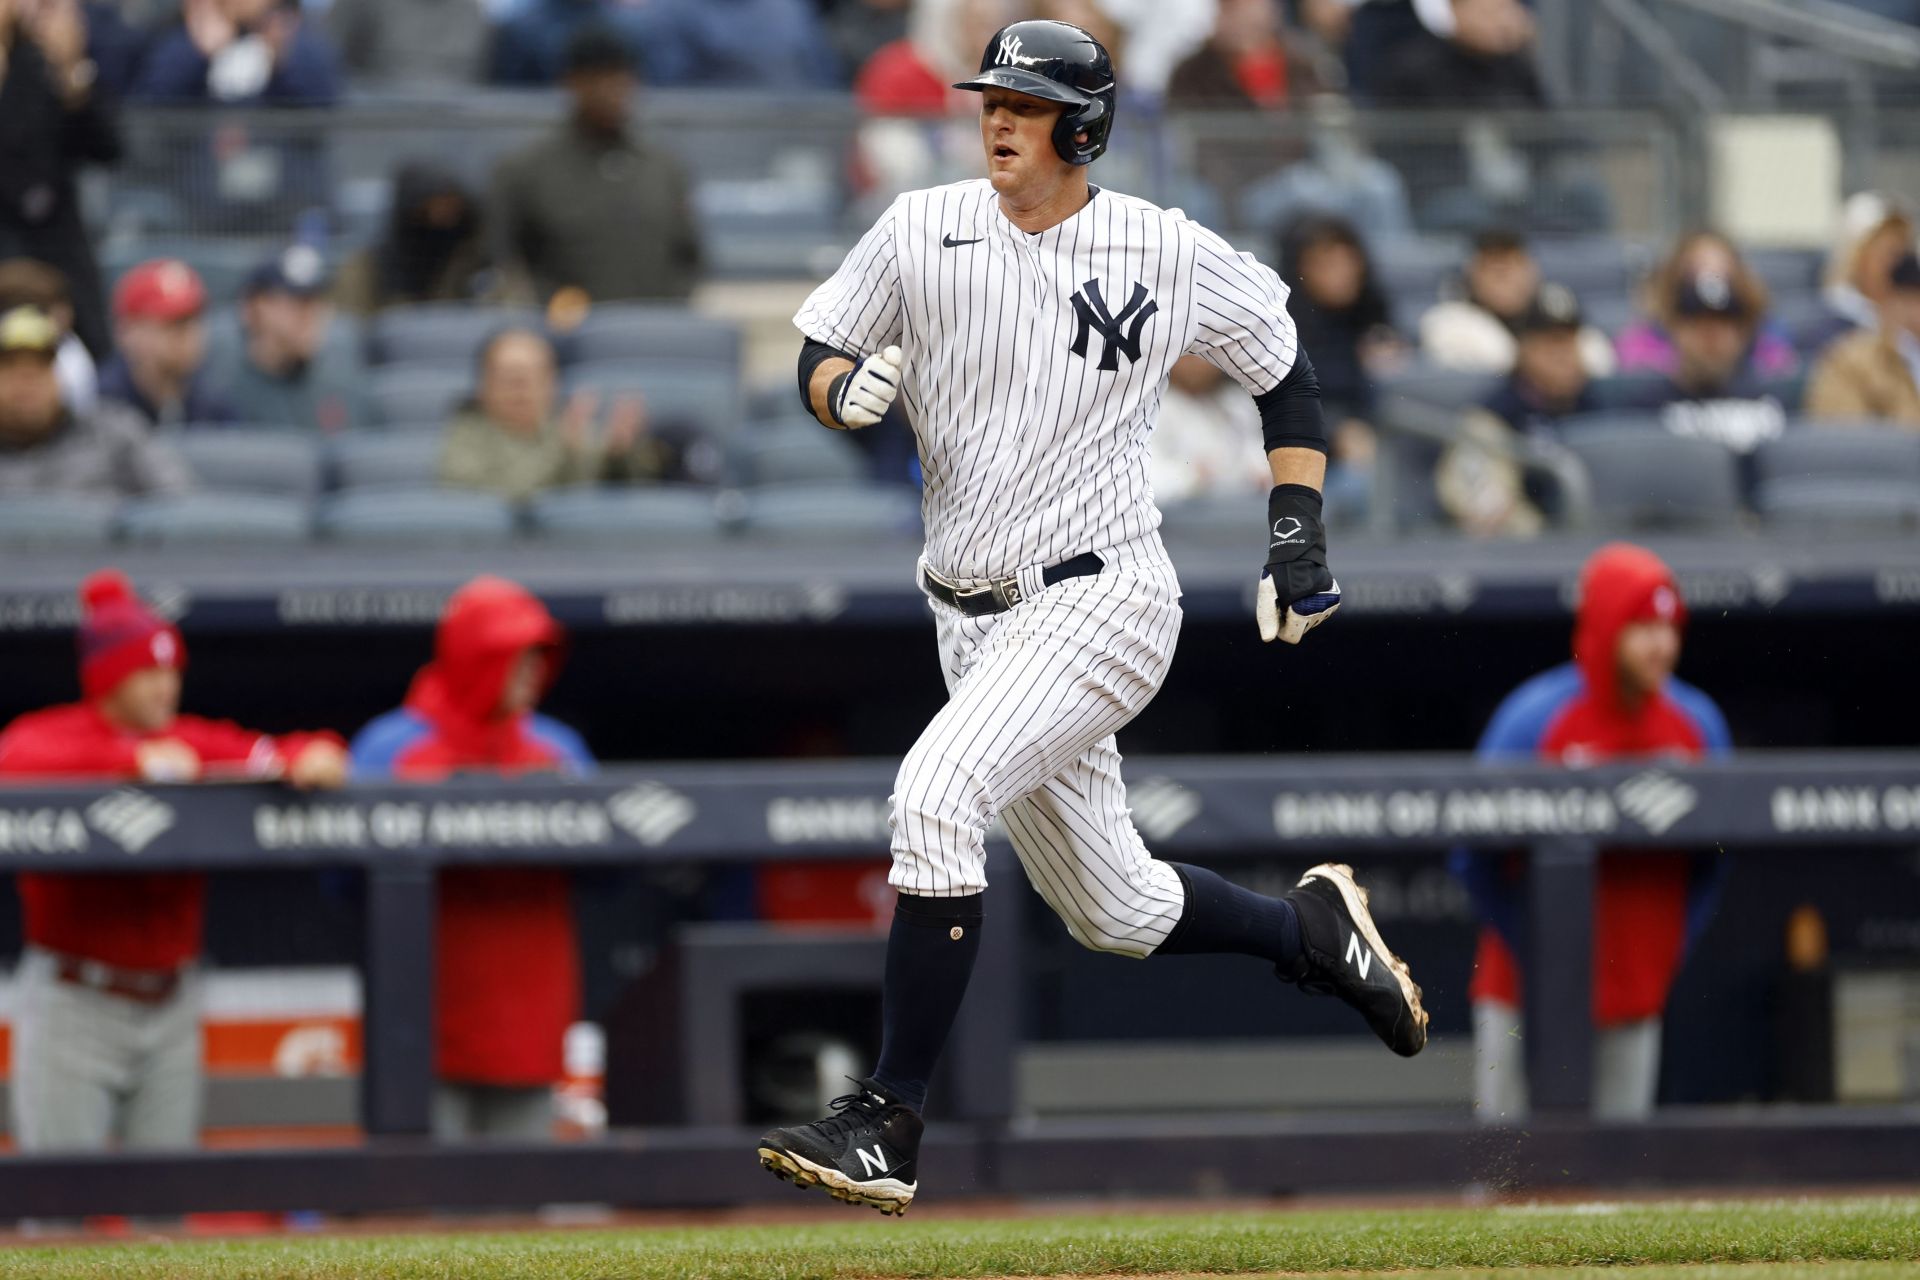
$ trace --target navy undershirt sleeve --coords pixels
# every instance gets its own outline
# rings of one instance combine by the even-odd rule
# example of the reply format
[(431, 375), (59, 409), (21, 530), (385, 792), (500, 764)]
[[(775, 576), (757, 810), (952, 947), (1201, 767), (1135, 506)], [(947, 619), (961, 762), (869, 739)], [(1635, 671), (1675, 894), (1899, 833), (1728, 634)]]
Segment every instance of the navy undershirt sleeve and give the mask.
[(1291, 447), (1314, 449), (1326, 454), (1328, 446), (1318, 380), (1305, 351), (1299, 351), (1288, 375), (1272, 388), (1254, 397), (1261, 416), (1263, 439), (1266, 450)]
[(798, 360), (799, 393), (802, 403), (810, 416), (815, 410), (810, 397), (810, 386), (815, 373), (820, 364), (831, 358), (847, 359), (858, 365), (859, 357), (826, 344), (809, 339), (805, 341)]

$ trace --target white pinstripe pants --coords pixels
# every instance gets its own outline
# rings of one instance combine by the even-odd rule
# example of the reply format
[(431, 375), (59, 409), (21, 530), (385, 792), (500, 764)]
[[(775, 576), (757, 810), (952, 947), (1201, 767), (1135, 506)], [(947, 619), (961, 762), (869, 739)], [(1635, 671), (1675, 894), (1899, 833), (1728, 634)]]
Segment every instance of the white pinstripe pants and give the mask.
[(955, 898), (986, 888), (984, 838), (993, 818), (1001, 817), (1030, 881), (1083, 946), (1143, 957), (1163, 941), (1181, 916), (1184, 889), (1170, 865), (1152, 860), (1130, 818), (1114, 735), (1153, 699), (1171, 662), (1181, 618), (1175, 573), (1152, 535), (1129, 548), (1101, 553), (1108, 566), (1100, 573), (1041, 589), (1038, 568), (1021, 573), (1025, 602), (1001, 614), (971, 619), (939, 601), (931, 601), (949, 698), (901, 764), (891, 802), (893, 887), (914, 895)]

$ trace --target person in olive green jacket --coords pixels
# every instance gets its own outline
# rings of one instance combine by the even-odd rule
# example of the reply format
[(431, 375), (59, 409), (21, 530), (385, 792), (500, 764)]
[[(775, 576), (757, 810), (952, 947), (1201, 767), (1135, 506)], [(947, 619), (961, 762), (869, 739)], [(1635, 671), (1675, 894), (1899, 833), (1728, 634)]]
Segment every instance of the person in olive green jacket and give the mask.
[(660, 478), (670, 460), (667, 450), (649, 435), (644, 404), (636, 395), (615, 400), (596, 439), (599, 397), (579, 391), (559, 411), (557, 357), (550, 340), (532, 329), (510, 328), (493, 335), (481, 349), (477, 395), (454, 414), (444, 435), (439, 478), (449, 486), (483, 490), (520, 502), (543, 490), (560, 486)]

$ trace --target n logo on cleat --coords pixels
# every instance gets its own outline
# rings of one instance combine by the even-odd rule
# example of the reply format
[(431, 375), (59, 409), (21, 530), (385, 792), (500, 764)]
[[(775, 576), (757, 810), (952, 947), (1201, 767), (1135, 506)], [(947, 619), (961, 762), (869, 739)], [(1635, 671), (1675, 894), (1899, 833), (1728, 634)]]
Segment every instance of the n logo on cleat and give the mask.
[(860, 1159), (864, 1173), (869, 1176), (884, 1176), (888, 1170), (883, 1147), (877, 1143), (870, 1153), (867, 1149), (856, 1148), (855, 1153)]
[(1345, 958), (1347, 962), (1357, 968), (1363, 981), (1368, 978), (1372, 956), (1371, 950), (1363, 946), (1357, 932), (1351, 935)]

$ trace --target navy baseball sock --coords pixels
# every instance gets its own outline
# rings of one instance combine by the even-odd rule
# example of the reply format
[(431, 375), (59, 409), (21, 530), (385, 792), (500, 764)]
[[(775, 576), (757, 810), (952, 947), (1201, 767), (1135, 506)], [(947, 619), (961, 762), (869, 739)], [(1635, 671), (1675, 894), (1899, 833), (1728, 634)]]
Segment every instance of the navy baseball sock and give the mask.
[(1154, 954), (1246, 954), (1270, 960), (1285, 974), (1297, 968), (1302, 955), (1300, 924), (1293, 904), (1283, 899), (1269, 898), (1239, 886), (1200, 866), (1172, 863), (1187, 892), (1182, 917)]
[(872, 1079), (889, 1095), (917, 1112), (923, 1109), (930, 1076), (948, 1037), (971, 976), (979, 946), (983, 893), (945, 899), (902, 894), (898, 896), (889, 938), (884, 976), (882, 1051)]

